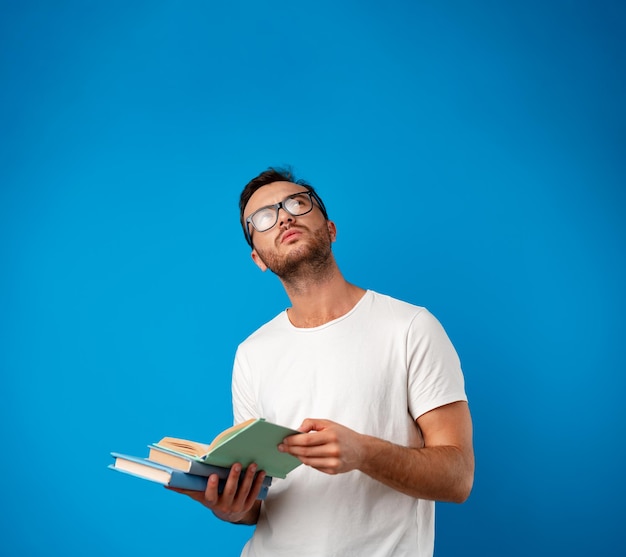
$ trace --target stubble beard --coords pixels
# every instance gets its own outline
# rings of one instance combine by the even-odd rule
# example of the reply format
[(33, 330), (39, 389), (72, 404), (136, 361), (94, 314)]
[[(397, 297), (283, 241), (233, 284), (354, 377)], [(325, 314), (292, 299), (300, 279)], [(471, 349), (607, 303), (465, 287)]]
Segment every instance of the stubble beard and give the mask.
[(308, 279), (319, 279), (325, 275), (332, 265), (331, 237), (327, 226), (323, 226), (314, 232), (309, 242), (304, 242), (293, 249), (286, 256), (280, 256), (273, 252), (257, 250), (259, 257), (268, 268), (284, 282), (290, 283)]

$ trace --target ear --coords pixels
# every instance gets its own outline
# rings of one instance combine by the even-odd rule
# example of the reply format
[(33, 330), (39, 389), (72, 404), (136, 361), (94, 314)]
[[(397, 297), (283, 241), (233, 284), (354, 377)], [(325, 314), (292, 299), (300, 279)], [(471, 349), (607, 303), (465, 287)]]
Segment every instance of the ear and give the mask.
[(262, 260), (259, 255), (255, 248), (253, 249), (251, 253), (251, 257), (254, 262), (261, 270), (261, 271), (265, 272), (268, 268)]
[(337, 232), (335, 224), (333, 221), (327, 220), (327, 225), (331, 242), (335, 242), (336, 240)]

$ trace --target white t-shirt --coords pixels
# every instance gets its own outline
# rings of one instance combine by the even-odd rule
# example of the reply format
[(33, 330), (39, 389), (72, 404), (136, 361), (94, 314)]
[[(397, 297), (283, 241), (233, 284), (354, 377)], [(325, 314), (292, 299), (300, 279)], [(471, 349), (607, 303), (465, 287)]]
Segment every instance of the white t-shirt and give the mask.
[[(296, 429), (305, 418), (330, 419), (361, 433), (374, 436), (405, 446), (420, 447), (424, 444), (414, 419), (436, 407), (466, 399), (463, 376), (457, 354), (442, 326), (426, 309), (368, 290), (354, 308), (344, 316), (316, 328), (297, 328), (291, 324), (285, 311), (257, 330), (238, 347), (234, 365), (232, 386), (235, 423), (257, 416)], [(432, 556), (434, 544), (434, 502), (403, 495), (358, 471), (330, 476), (302, 464), (284, 479), (274, 479), (253, 535), (242, 552), (243, 557), (367, 557)]]

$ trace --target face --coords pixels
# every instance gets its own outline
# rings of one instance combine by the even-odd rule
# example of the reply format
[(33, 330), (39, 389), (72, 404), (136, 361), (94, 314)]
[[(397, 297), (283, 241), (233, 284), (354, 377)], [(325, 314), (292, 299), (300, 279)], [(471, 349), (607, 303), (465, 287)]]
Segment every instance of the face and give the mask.
[[(286, 278), (298, 272), (305, 266), (324, 264), (331, 254), (330, 244), (335, 241), (336, 231), (334, 223), (326, 220), (318, 206), (314, 203), (313, 210), (301, 216), (293, 216), (282, 208), (278, 212), (278, 219), (275, 225), (265, 232), (259, 232), (249, 225), (254, 246), (252, 258), (262, 271), (269, 269), (281, 278)], [(244, 212), (244, 220), (260, 208), (279, 203), (292, 194), (307, 191), (306, 187), (289, 182), (274, 182), (258, 189), (250, 198)]]

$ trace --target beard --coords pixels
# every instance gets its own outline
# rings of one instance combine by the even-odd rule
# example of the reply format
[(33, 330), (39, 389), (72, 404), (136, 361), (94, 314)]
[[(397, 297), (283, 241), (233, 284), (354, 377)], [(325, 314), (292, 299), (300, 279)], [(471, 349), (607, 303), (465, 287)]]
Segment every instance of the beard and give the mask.
[(325, 224), (314, 232), (310, 240), (292, 248), (287, 255), (281, 256), (269, 250), (263, 252), (257, 248), (257, 253), (262, 262), (276, 275), (283, 281), (291, 282), (297, 279), (318, 278), (331, 266), (331, 246), (332, 242), (328, 228)]

